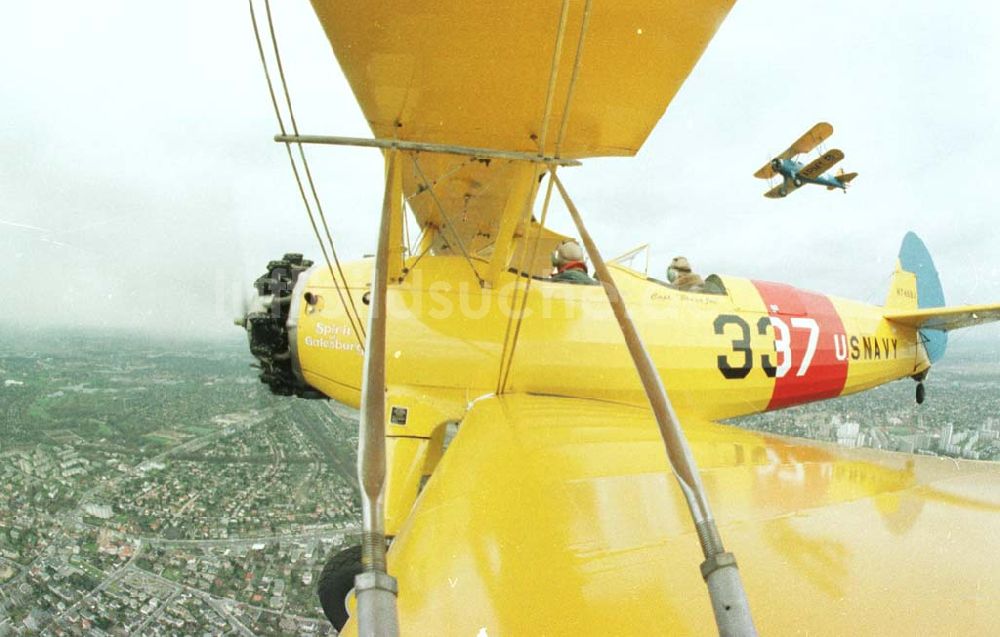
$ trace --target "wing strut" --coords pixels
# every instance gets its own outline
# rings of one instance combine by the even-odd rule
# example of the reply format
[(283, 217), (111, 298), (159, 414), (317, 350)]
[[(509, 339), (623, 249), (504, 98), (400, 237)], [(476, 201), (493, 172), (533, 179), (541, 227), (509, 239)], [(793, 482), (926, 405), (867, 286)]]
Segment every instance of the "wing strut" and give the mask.
[(358, 469), (362, 501), (362, 564), (365, 570), (355, 578), (355, 593), (357, 601), (359, 635), (396, 637), (399, 633), (396, 597), (398, 589), (396, 579), (387, 573), (384, 503), (384, 492), (386, 473), (385, 408), (386, 379), (385, 374), (386, 324), (386, 301), (391, 222), (393, 215), (402, 213), (401, 174), (396, 150), (386, 152), (386, 184), (374, 267), (365, 353), (361, 402)]
[(691, 451), (658, 373), (641, 339), (620, 293), (602, 257), (585, 227), (578, 211), (557, 175), (553, 172), (551, 176), (559, 190), (594, 266), (597, 278), (602, 283), (657, 421), (672, 468), (687, 501), (705, 558), (700, 568), (708, 588), (720, 636), (756, 635), (745, 592), (733, 553), (726, 552), (709, 506)]

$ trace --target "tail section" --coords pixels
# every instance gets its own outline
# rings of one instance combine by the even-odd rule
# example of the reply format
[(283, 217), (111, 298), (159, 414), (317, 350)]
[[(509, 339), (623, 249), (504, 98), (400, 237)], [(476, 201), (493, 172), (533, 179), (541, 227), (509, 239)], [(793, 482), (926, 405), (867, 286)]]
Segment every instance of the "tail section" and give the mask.
[[(906, 234), (901, 245), (897, 266), (885, 305), (887, 318), (893, 319), (893, 314), (901, 323), (903, 318), (917, 310), (925, 310), (929, 308), (939, 308), (945, 305), (944, 295), (938, 274), (928, 250), (920, 238), (911, 231)], [(944, 355), (947, 344), (947, 333), (940, 329), (920, 327), (919, 332), (924, 342), (928, 358), (932, 364)]]
[(908, 232), (904, 238), (885, 306), (884, 316), (887, 320), (916, 329), (921, 337), (929, 360), (932, 364), (944, 355), (947, 343), (947, 332), (953, 330), (1000, 320), (1000, 304), (952, 307), (944, 307), (944, 297), (939, 277), (930, 255), (922, 241), (912, 232)]
[(903, 269), (901, 262), (897, 258), (896, 268), (890, 284), (889, 291), (884, 306), (886, 310), (906, 311), (918, 309), (917, 288), (917, 279), (915, 274)]
[[(845, 173), (841, 168), (835, 178), (842, 183), (845, 190), (850, 182), (858, 176), (858, 172)], [(827, 190), (833, 190), (836, 188), (833, 186), (827, 186)]]

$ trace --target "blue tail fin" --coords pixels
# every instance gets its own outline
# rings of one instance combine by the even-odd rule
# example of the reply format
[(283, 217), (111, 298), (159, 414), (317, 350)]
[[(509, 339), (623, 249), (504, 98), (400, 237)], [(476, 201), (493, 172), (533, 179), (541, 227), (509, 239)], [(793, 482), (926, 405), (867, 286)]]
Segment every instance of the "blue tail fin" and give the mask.
[[(899, 254), (899, 261), (902, 269), (915, 275), (917, 292), (917, 304), (920, 309), (927, 308), (941, 307), (945, 305), (944, 295), (938, 274), (928, 250), (921, 239), (910, 230), (904, 237)], [(921, 328), (919, 332), (923, 340), (929, 361), (933, 364), (944, 355), (947, 344), (947, 333), (940, 330)]]

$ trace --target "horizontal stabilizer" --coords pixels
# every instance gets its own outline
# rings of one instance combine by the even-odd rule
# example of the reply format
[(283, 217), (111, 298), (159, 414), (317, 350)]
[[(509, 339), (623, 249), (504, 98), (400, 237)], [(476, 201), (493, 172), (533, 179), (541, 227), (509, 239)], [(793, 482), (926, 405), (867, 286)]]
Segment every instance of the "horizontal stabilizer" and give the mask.
[(990, 305), (964, 306), (945, 308), (941, 307), (904, 311), (892, 311), (884, 313), (884, 318), (895, 323), (909, 327), (947, 331), (973, 326), (1000, 320), (1000, 303)]
[(844, 174), (836, 176), (838, 180), (845, 184), (849, 183), (858, 176), (858, 172), (853, 172)]

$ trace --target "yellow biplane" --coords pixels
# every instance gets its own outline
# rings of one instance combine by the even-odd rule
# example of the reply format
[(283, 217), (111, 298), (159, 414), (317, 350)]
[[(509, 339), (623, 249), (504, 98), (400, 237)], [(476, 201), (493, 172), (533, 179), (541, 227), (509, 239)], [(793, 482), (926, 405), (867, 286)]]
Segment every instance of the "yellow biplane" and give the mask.
[[(359, 463), (364, 528), (362, 545), (330, 558), (319, 587), (329, 617), (350, 634), (502, 635), (831, 633), (836, 634), (1000, 634), (1000, 560), (993, 547), (1000, 528), (1000, 467), (994, 464), (862, 450), (750, 432), (716, 421), (861, 391), (899, 378), (924, 379), (954, 329), (1000, 319), (1000, 305), (946, 308), (931, 257), (915, 234), (906, 235), (884, 306), (873, 306), (768, 282), (716, 275), (701, 290), (681, 290), (602, 257), (558, 174), (586, 157), (636, 154), (731, 8), (732, 0), (436, 2), (403, 3), (312, 0), (320, 23), (375, 135), (371, 140), (306, 134), (285, 123), (278, 82), (285, 83), (273, 27), (270, 31), (278, 73), (265, 61), (281, 133), (324, 255), (315, 264), (294, 253), (274, 262), (256, 283), (261, 308), (241, 318), (265, 381), (277, 393), (334, 399), (360, 408)], [(380, 148), (385, 158), (384, 200), (375, 257), (342, 264), (318, 228), (325, 223), (302, 146), (311, 142)], [(575, 285), (549, 280), (550, 252), (567, 239), (545, 227), (553, 195), (563, 198), (601, 285)], [(407, 241), (407, 207), (421, 228), (417, 241)], [(258, 12), (253, 14), (262, 61), (266, 50)]]

